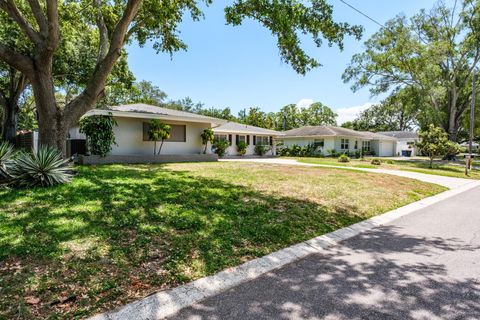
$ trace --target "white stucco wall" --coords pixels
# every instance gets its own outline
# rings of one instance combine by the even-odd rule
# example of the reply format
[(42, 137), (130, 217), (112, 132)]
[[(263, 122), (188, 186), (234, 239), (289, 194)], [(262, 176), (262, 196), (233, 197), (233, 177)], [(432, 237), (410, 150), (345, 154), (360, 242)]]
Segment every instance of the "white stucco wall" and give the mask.
[(395, 155), (397, 156), (401, 156), (403, 150), (408, 150), (412, 151), (412, 156), (416, 156), (417, 152), (416, 148), (415, 147), (409, 148), (408, 143), (414, 143), (417, 141), (414, 139), (398, 139), (397, 144), (396, 142)]
[(280, 137), (279, 140), (282, 140), (284, 144), (286, 147), (290, 147), (294, 145), (297, 145), (301, 147), (306, 146), (313, 144), (315, 140), (324, 139), (324, 146), (321, 150), (321, 153), (328, 156), (329, 152), (327, 151), (335, 149), (335, 141), (333, 137), (329, 137), (307, 138), (288, 138)]
[[(232, 145), (227, 148), (226, 153), (227, 156), (234, 156), (239, 155), (237, 150), (236, 141), (236, 133), (218, 133), (216, 134), (226, 135), (228, 140), (228, 135), (232, 135)], [(253, 145), (253, 134), (250, 134), (249, 143), (247, 147), (246, 154), (244, 155), (255, 155), (255, 145)], [(273, 141), (273, 146), (271, 146), (270, 150), (265, 154), (267, 155), (276, 155), (275, 138), (274, 136)], [(254, 135), (257, 136), (264, 136), (269, 137), (271, 136), (263, 135)], [(239, 134), (243, 136), (247, 136), (247, 134)], [(209, 147), (210, 151), (211, 147)]]
[[(328, 156), (328, 150), (334, 150), (338, 153), (342, 153), (346, 152), (350, 153), (354, 153), (362, 148), (362, 139), (349, 137), (345, 137), (342, 139), (349, 139), (349, 146), (348, 150), (341, 149), (341, 141), (342, 137), (324, 137), (324, 143), (323, 154)], [(371, 148), (375, 153), (376, 156), (394, 156), (395, 141), (371, 141)], [(294, 145), (302, 146), (306, 146), (314, 143), (314, 140), (323, 138), (319, 137), (317, 138), (280, 138), (280, 140), (283, 140), (285, 146), (290, 147)], [(355, 141), (357, 141), (357, 149), (355, 149)]]
[[(143, 122), (149, 122), (150, 120), (131, 118), (125, 118), (115, 117), (118, 126), (113, 128), (117, 145), (113, 145), (110, 154), (115, 155), (137, 155), (142, 154), (149, 155), (153, 154), (154, 141), (143, 141)], [(186, 142), (173, 142), (165, 141), (160, 154), (178, 155), (191, 154), (198, 154), (203, 152), (204, 148), (200, 136), (203, 130), (210, 127), (210, 123), (198, 123), (170, 121), (164, 121), (164, 123), (186, 125)], [(70, 139), (83, 139), (86, 137), (79, 133), (77, 127), (69, 129)], [(160, 142), (157, 142), (157, 151), (160, 144)]]

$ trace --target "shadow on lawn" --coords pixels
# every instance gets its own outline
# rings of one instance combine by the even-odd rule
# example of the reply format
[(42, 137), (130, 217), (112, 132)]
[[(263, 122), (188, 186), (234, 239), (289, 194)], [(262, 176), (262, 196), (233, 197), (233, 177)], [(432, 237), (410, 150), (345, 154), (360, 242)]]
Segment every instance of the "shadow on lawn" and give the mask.
[(343, 246), (327, 250), (322, 254), (315, 254), (247, 283), (241, 285), (180, 312), (172, 318), (177, 319), (431, 319), (480, 319), (480, 283), (475, 279), (476, 274), (470, 270), (470, 278), (465, 277), (455, 278), (448, 274), (449, 264), (455, 265), (451, 258), (445, 261), (436, 259), (429, 260), (429, 256), (439, 256), (447, 252), (472, 252), (480, 248), (463, 243), (457, 239), (429, 238), (406, 235), (394, 227), (383, 227), (343, 242)]
[[(80, 173), (71, 184), (44, 189), (0, 191), (1, 206), (7, 209), (0, 214), (0, 262), (0, 279), (3, 288), (0, 315), (8, 317), (19, 316), (21, 312), (38, 317), (59, 313), (65, 316), (82, 316), (114, 306), (113, 302), (125, 302), (154, 291), (209, 274), (278, 249), (359, 221), (364, 218), (353, 214), (357, 208), (347, 204), (327, 209), (313, 202), (263, 193), (257, 190), (216, 180), (196, 177), (187, 172), (166, 170), (161, 166), (100, 166), (79, 168)], [(64, 309), (50, 303), (62, 295), (75, 295), (75, 302)], [(28, 306), (23, 299), (26, 295), (39, 297), (40, 303)]]

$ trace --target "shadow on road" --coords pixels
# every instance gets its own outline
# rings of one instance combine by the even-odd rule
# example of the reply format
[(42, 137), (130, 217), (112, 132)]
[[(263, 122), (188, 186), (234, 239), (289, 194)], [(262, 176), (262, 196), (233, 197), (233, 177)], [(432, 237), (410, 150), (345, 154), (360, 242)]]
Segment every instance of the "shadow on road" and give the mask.
[(480, 319), (480, 284), (473, 269), (470, 274), (457, 274), (449, 272), (449, 266), (459, 262), (454, 260), (456, 254), (471, 255), (480, 248), (455, 238), (429, 238), (403, 235), (398, 227), (391, 226), (378, 229), (345, 241), (342, 246), (327, 251), (323, 254), (315, 254), (250, 282), (246, 283), (180, 312), (174, 318), (183, 319)]

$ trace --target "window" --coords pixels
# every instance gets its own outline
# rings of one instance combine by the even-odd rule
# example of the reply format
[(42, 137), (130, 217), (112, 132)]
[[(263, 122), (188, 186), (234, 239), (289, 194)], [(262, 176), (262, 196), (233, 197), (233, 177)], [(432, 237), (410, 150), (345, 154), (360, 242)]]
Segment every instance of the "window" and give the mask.
[[(171, 127), (170, 132), (170, 138), (165, 140), (167, 142), (186, 142), (186, 125), (168, 124)], [(148, 134), (149, 128), (149, 123), (144, 121), (143, 126), (143, 141), (150, 141)]]
[(267, 136), (256, 136), (256, 145), (269, 145), (269, 137)]
[(324, 146), (324, 139), (315, 139), (314, 142), (314, 147), (317, 148), (323, 148)]
[(238, 138), (238, 142), (245, 142), (246, 144), (246, 136), (244, 135), (238, 135), (237, 138), (238, 136), (237, 140)]
[(341, 150), (348, 150), (349, 148), (349, 139), (341, 139)]
[(363, 141), (362, 144), (362, 150), (365, 151), (370, 151), (371, 149), (371, 145), (370, 141)]
[(354, 148), (356, 151), (358, 148), (358, 141), (355, 141)]
[(220, 141), (224, 140), (224, 141), (228, 140), (228, 138), (226, 134), (215, 134), (214, 137), (214, 141)]

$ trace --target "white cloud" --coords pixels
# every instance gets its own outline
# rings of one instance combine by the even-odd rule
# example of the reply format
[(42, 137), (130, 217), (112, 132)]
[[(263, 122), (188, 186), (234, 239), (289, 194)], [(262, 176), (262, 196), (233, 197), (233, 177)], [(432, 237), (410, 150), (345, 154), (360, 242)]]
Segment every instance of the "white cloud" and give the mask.
[(352, 121), (356, 119), (359, 114), (373, 105), (373, 103), (368, 102), (361, 105), (344, 108), (340, 108), (335, 111), (338, 115), (337, 121), (338, 125), (340, 125), (348, 121)]
[(304, 98), (304, 99), (299, 100), (296, 105), (298, 109), (299, 108), (306, 108), (310, 106), (310, 105), (314, 103), (314, 100), (312, 99), (308, 99)]

